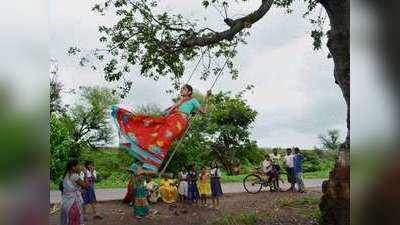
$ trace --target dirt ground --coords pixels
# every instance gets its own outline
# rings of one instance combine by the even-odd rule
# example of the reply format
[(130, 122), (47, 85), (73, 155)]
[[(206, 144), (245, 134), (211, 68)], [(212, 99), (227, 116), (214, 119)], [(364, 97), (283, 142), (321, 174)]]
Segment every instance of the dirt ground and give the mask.
[[(151, 206), (159, 212), (139, 221), (132, 218), (132, 208), (118, 201), (105, 202), (97, 204), (98, 211), (105, 218), (102, 220), (93, 220), (90, 215), (84, 225), (127, 225), (132, 224), (155, 225), (191, 225), (210, 224), (214, 225), (243, 224), (260, 224), (264, 225), (293, 224), (309, 225), (313, 224), (317, 224), (318, 216), (318, 204), (321, 193), (318, 189), (313, 190), (309, 190), (305, 193), (277, 192), (263, 192), (256, 194), (249, 194), (245, 193), (235, 194), (226, 194), (222, 200), (221, 205), (219, 210), (197, 205), (176, 204), (178, 210), (174, 210), (171, 206), (164, 203), (158, 203)], [(55, 225), (59, 224), (59, 211), (50, 215), (50, 225)], [(210, 198), (207, 203), (211, 204)]]

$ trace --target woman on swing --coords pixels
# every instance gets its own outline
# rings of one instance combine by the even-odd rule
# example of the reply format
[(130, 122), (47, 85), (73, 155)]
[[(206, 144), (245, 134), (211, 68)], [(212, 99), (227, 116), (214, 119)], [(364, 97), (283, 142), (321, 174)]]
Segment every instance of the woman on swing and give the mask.
[[(207, 109), (200, 106), (200, 104), (196, 99), (192, 97), (193, 89), (190, 85), (186, 84), (180, 89), (180, 97), (176, 104), (166, 110), (165, 115), (161, 117), (153, 117), (145, 115), (138, 115), (121, 108), (113, 106), (112, 111), (112, 115), (119, 129), (120, 141), (120, 146), (125, 152), (144, 163), (142, 166), (146, 173), (151, 174), (156, 174), (173, 143), (175, 141), (181, 138), (188, 126), (189, 115), (194, 112), (206, 113)], [(211, 94), (211, 91), (207, 91), (206, 101)]]

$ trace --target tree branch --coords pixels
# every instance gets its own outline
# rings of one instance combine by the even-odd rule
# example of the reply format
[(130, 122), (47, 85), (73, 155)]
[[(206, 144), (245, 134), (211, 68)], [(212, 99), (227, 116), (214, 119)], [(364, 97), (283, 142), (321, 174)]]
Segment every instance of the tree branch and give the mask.
[(274, 1), (272, 0), (262, 0), (261, 6), (255, 11), (245, 16), (235, 20), (229, 20), (228, 18), (230, 29), (221, 32), (217, 32), (213, 35), (200, 37), (196, 36), (194, 37), (190, 37), (186, 39), (181, 42), (180, 46), (185, 48), (197, 46), (205, 46), (217, 43), (223, 40), (232, 40), (236, 34), (237, 34), (241, 31), (247, 26), (255, 23), (263, 17), (270, 9)]

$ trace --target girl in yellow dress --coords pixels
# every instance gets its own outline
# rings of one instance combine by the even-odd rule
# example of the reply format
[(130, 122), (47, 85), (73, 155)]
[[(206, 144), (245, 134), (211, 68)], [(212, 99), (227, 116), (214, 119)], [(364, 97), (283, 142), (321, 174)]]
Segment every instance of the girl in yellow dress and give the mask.
[(204, 204), (202, 205), (207, 206), (207, 197), (210, 193), (210, 185), (208, 182), (209, 176), (207, 172), (205, 167), (202, 167), (199, 179), (199, 189), (201, 200), (201, 204)]
[(160, 191), (162, 200), (168, 204), (176, 202), (178, 195), (178, 191), (174, 180), (166, 178), (163, 178), (160, 182)]

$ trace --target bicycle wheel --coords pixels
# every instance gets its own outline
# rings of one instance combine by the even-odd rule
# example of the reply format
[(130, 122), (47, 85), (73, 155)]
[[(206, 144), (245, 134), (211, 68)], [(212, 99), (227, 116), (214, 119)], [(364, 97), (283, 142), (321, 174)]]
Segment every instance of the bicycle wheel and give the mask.
[(260, 192), (262, 187), (262, 181), (261, 177), (255, 174), (251, 174), (247, 176), (243, 179), (243, 185), (245, 190), (249, 193), (254, 194)]

